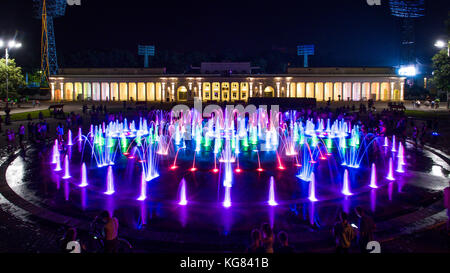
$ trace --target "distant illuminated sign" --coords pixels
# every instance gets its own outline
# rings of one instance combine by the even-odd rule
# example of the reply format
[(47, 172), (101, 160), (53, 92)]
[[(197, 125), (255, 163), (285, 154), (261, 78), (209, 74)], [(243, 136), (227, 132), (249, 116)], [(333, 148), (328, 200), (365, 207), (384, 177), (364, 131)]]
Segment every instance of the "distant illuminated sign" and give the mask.
[(417, 74), (417, 70), (416, 70), (415, 66), (403, 66), (399, 68), (398, 73), (399, 75), (404, 76), (415, 76)]

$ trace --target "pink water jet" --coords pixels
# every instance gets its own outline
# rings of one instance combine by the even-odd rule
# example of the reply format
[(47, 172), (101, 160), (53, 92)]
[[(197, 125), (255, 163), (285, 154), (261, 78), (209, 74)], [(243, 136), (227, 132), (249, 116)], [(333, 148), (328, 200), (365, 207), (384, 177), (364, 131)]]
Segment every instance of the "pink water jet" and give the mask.
[(65, 164), (65, 176), (64, 174), (63, 179), (67, 179), (71, 178), (69, 170), (69, 158), (67, 154), (65, 157), (64, 166)]
[(81, 173), (81, 182), (79, 186), (80, 187), (84, 187), (88, 186), (87, 178), (87, 174), (86, 165), (85, 163), (82, 164)]
[(183, 206), (187, 205), (186, 190), (186, 182), (184, 178), (183, 178), (180, 183), (179, 198), (179, 202), (178, 204)]
[(389, 167), (388, 174), (386, 178), (391, 181), (394, 181), (395, 179), (393, 175), (393, 160), (391, 156), (389, 162)]
[(107, 195), (111, 195), (115, 193), (114, 185), (114, 181), (112, 165), (108, 167), (107, 176), (107, 191), (104, 193)]
[(350, 188), (350, 184), (348, 171), (346, 168), (344, 172), (343, 181), (342, 194), (346, 195), (344, 196), (349, 196), (353, 194), (351, 193)]
[(278, 204), (275, 199), (275, 183), (274, 178), (272, 175), (270, 178), (269, 192), (269, 196), (268, 203), (270, 206), (274, 206), (278, 205)]
[(311, 175), (309, 187), (309, 199), (311, 202), (315, 202), (319, 200), (316, 198), (315, 181), (315, 175), (313, 172)]
[(378, 188), (377, 183), (376, 168), (375, 163), (372, 163), (371, 172), (370, 185), (368, 185), (372, 188)]

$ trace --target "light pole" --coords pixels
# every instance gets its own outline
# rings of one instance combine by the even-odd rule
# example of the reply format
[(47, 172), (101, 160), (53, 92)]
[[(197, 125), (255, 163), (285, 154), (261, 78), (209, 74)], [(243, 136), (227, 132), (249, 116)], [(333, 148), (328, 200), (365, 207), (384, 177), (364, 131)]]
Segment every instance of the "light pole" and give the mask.
[[(447, 52), (449, 58), (450, 56), (450, 40), (448, 40), (446, 44), (443, 40), (439, 40), (433, 45), (436, 46), (438, 48), (442, 49), (446, 47), (447, 48)], [(447, 109), (450, 109), (449, 91), (447, 86), (446, 95), (447, 93)]]
[[(10, 49), (19, 48), (23, 45), (13, 40), (9, 41), (7, 44), (0, 40), (0, 48), (5, 48), (6, 72), (6, 109), (10, 108), (9, 107), (9, 72), (8, 68), (9, 52)], [(7, 116), (9, 116), (9, 112), (8, 110)]]

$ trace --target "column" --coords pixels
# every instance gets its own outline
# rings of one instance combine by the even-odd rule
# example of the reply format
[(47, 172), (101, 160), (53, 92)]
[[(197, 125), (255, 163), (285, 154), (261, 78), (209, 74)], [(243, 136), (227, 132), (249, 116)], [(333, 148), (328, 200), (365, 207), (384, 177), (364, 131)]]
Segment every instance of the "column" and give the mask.
[(335, 82), (331, 82), (332, 85), (331, 90), (331, 101), (335, 101), (334, 97), (335, 95)]
[(55, 83), (51, 83), (51, 101), (54, 101), (55, 97)]
[(391, 82), (390, 85), (391, 89), (390, 87), (390, 99), (388, 100), (392, 101), (394, 98), (394, 82)]
[(262, 90), (263, 92), (262, 87), (262, 83), (259, 83), (259, 96), (262, 97)]
[(60, 90), (61, 96), (61, 100), (64, 100), (64, 96), (65, 98), (64, 94), (65, 92), (64, 87), (64, 83), (62, 83), (60, 84), (61, 88), (61, 92)]
[(378, 86), (377, 95), (378, 93), (378, 100), (382, 101), (381, 100), (381, 83), (379, 82), (377, 86)]
[(198, 96), (201, 101), (202, 99), (202, 83), (200, 82), (198, 82)]
[(253, 82), (250, 82), (249, 85), (249, 97), (253, 97)]
[(76, 89), (76, 82), (73, 82), (72, 85), (72, 101), (76, 101), (76, 95), (75, 97), (76, 91), (75, 93)]
[(171, 95), (174, 101), (177, 101), (175, 88), (175, 84), (173, 81), (171, 84), (171, 93), (172, 93)]
[(276, 82), (277, 93), (277, 97), (280, 97), (280, 82)]
[(164, 82), (162, 82), (161, 85), (162, 86), (161, 91), (161, 101), (164, 102), (165, 100), (165, 91), (166, 83)]
[(400, 95), (400, 101), (403, 101), (404, 99), (404, 84), (406, 83), (402, 82), (399, 84), (401, 84)]
[(84, 82), (81, 82), (81, 97), (82, 95), (81, 99), (83, 102), (85, 97), (84, 92), (85, 92), (84, 89)]
[(118, 82), (117, 82), (118, 94), (118, 96), (117, 101), (120, 102), (121, 100), (121, 95), (120, 88), (121, 90), (120, 85), (122, 83)]
[(290, 82), (287, 82), (286, 95), (286, 97), (291, 97), (290, 91), (291, 93), (290, 86)]

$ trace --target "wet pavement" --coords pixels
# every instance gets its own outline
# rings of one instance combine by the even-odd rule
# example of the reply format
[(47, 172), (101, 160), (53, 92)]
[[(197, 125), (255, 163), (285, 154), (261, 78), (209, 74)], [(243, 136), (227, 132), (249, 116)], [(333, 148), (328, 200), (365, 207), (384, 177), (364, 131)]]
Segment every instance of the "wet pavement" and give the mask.
[[(59, 252), (58, 241), (63, 234), (63, 226), (35, 217), (26, 210), (14, 204), (0, 195), (0, 220), (2, 224), (0, 228), (0, 252)], [(410, 226), (396, 232), (391, 231), (385, 242), (381, 244), (385, 252), (395, 253), (402, 252), (449, 252), (448, 237), (442, 229), (442, 217), (435, 219), (435, 222), (429, 222), (422, 226), (417, 224), (419, 220), (434, 216), (434, 212), (441, 210), (443, 205), (435, 204), (435, 208), (428, 212), (423, 210), (419, 215), (413, 213), (404, 215), (405, 221), (415, 223)], [(138, 232), (127, 238), (141, 252), (168, 252), (177, 251), (180, 245), (173, 243), (173, 238), (163, 238), (174, 235), (163, 232), (151, 234), (162, 237), (160, 241), (146, 240), (144, 234)], [(326, 239), (296, 245), (297, 251), (312, 252), (333, 252), (326, 230), (319, 235)], [(448, 178), (448, 162), (436, 156), (432, 165), (427, 166), (432, 176)], [(219, 240), (224, 240), (215, 244), (220, 248), (201, 246), (201, 251), (212, 252), (229, 247), (226, 236), (218, 236)], [(247, 240), (241, 236), (235, 247), (228, 251), (240, 252), (244, 250)], [(0, 148), (0, 164), (4, 163), (11, 154)], [(432, 184), (428, 185), (431, 191), (442, 191), (442, 183)], [(185, 242), (185, 247), (193, 249), (199, 246)], [(137, 230), (125, 230), (128, 232), (136, 233)], [(50, 121), (52, 125), (58, 121)], [(34, 157), (29, 154), (30, 161)], [(418, 229), (413, 229), (415, 224)], [(427, 206), (433, 206), (429, 202)], [(3, 137), (0, 143), (4, 142)], [(141, 235), (143, 239), (139, 239)]]

